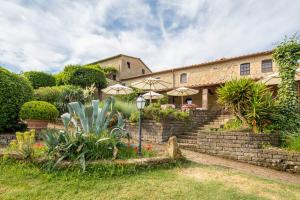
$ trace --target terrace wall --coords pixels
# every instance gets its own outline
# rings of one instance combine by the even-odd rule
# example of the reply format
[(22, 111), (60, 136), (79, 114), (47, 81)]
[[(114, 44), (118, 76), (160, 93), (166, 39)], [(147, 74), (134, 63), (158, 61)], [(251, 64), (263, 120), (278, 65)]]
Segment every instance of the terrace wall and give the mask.
[[(201, 125), (215, 117), (217, 113), (216, 111), (200, 110), (190, 111), (190, 116), (191, 120), (189, 121), (166, 120), (159, 122), (152, 120), (142, 120), (142, 140), (147, 141), (160, 143), (168, 140), (170, 136), (175, 136), (179, 135), (183, 133)], [(138, 123), (132, 123), (126, 122), (126, 128), (134, 139), (138, 139)]]
[(11, 142), (9, 141), (16, 139), (15, 136), (15, 134), (0, 134), (0, 145), (7, 145)]
[(290, 172), (295, 173), (300, 173), (300, 153), (287, 151), (275, 147), (279, 145), (279, 136), (271, 134), (258, 134), (239, 132), (200, 132), (197, 137), (197, 146), (195, 150), (199, 152), (223, 157), (261, 166), (273, 168), (278, 170)]

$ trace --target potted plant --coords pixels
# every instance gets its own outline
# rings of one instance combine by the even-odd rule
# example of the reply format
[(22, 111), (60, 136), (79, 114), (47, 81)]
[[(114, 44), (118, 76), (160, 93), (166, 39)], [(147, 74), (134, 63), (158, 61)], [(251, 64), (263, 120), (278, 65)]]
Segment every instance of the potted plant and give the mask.
[(31, 102), (27, 102), (21, 107), (20, 114), (20, 118), (26, 122), (29, 129), (40, 129), (47, 128), (48, 124), (49, 121), (53, 121), (58, 117), (59, 113), (59, 112), (55, 106), (47, 102), (43, 101), (29, 101)]

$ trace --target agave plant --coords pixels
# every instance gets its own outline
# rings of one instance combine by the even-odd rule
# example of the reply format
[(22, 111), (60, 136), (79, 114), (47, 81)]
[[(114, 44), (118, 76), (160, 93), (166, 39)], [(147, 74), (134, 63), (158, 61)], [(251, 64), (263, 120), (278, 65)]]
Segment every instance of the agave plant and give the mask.
[[(79, 102), (73, 102), (68, 104), (69, 113), (66, 113), (61, 116), (66, 131), (48, 130), (44, 135), (44, 140), (48, 147), (48, 153), (56, 159), (56, 164), (66, 159), (75, 160), (79, 161), (82, 167), (83, 171), (85, 171), (86, 164), (86, 160), (90, 160), (111, 158), (115, 159), (117, 156), (118, 150), (117, 146), (119, 145), (121, 137), (127, 137), (129, 140), (129, 133), (124, 128), (125, 124), (122, 115), (114, 109), (114, 98), (110, 97), (105, 102), (103, 107), (99, 109), (99, 100), (93, 100), (91, 105), (85, 106)], [(69, 134), (68, 127), (71, 122), (77, 130), (73, 134)], [(110, 123), (116, 119), (117, 121), (113, 127)], [(76, 123), (78, 118), (79, 118), (80, 123)]]
[[(84, 133), (86, 134), (90, 133), (94, 133), (98, 135), (104, 131), (108, 130), (110, 124), (113, 119), (117, 119), (116, 126), (112, 128), (112, 133), (116, 134), (117, 133), (125, 132), (124, 128), (125, 124), (123, 118), (120, 113), (117, 112), (114, 108), (115, 100), (113, 97), (109, 97), (105, 102), (103, 108), (99, 108), (99, 100), (92, 100), (92, 105), (85, 106), (79, 102), (73, 102), (68, 104), (69, 113), (66, 113), (61, 116), (66, 132), (70, 123), (72, 123), (79, 132), (81, 127)], [(80, 123), (81, 126), (78, 125), (75, 119), (75, 116), (79, 117)]]

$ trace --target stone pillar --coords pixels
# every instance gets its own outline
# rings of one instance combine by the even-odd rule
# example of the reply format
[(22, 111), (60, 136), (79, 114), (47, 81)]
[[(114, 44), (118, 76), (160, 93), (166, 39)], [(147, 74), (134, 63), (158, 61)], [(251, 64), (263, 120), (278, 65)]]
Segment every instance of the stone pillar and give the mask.
[(202, 89), (202, 109), (203, 109), (207, 110), (208, 108), (208, 89), (206, 88), (204, 89)]

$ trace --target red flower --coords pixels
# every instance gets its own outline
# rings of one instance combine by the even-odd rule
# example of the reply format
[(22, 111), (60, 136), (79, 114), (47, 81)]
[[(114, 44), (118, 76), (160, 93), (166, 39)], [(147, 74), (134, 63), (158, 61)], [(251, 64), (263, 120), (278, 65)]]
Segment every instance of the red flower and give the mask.
[(138, 150), (138, 147), (134, 147), (134, 150), (137, 154)]
[(152, 146), (153, 145), (149, 144), (146, 146), (146, 150), (151, 151), (152, 150)]
[(44, 146), (44, 144), (42, 143), (35, 143), (34, 146), (36, 148), (43, 148)]

